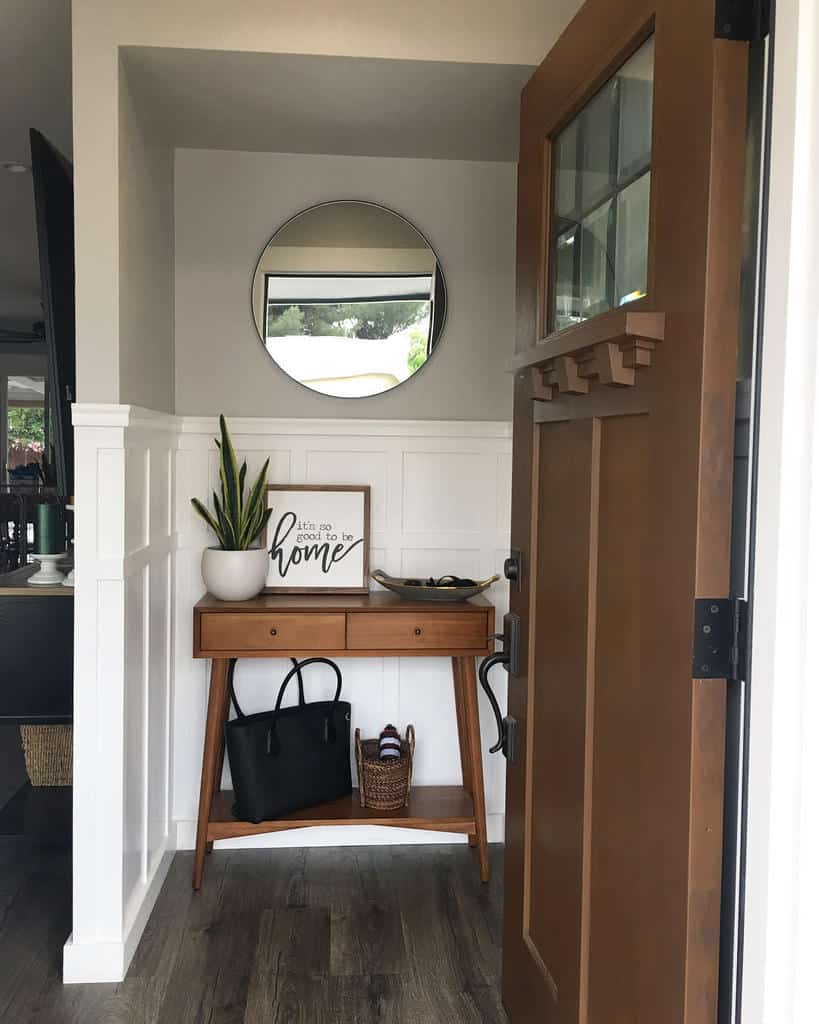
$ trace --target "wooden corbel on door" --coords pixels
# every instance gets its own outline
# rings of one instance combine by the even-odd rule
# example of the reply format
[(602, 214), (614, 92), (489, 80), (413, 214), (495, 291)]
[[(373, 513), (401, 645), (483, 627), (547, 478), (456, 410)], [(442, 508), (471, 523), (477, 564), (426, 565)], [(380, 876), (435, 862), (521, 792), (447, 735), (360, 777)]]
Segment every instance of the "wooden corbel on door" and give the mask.
[[(637, 368), (651, 367), (653, 351), (657, 342), (662, 341), (665, 333), (665, 314), (646, 312), (622, 314), (608, 318), (602, 332), (600, 324), (592, 321), (579, 325), (574, 330), (565, 332), (551, 344), (540, 346), (539, 359), (532, 367), (532, 398), (537, 401), (551, 401), (555, 394), (588, 395), (590, 390), (590, 381), (597, 380), (599, 384), (611, 387), (633, 387), (637, 381)], [(546, 347), (562, 350), (552, 356), (547, 355)], [(567, 342), (572, 347), (566, 352)]]

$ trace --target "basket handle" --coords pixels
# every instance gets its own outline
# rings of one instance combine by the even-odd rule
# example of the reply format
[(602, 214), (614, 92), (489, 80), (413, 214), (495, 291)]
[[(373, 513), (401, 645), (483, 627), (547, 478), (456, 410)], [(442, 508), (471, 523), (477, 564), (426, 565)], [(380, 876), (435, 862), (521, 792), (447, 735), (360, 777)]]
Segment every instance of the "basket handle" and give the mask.
[(362, 807), (366, 807), (365, 784), (365, 774), (363, 770), (363, 756), (361, 742), (361, 731), (358, 726), (355, 731), (355, 752), (359, 784), (360, 802)]
[(405, 802), (405, 806), (408, 802), (412, 781), (413, 764), (415, 745), (415, 732), (413, 724), (408, 724), (406, 732), (406, 738), (408, 750), (408, 762), (407, 796)]

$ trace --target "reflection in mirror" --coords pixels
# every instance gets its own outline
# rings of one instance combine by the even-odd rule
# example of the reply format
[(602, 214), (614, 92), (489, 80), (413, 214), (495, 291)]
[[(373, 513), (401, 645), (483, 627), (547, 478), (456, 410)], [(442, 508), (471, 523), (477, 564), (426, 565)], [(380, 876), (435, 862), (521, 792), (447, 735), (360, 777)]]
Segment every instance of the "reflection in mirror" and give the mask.
[(322, 394), (343, 397), (360, 397), (382, 393), (407, 380), (428, 360), (441, 336), (446, 314), (446, 286), (436, 255), (424, 237), (406, 219), (376, 204), (353, 201), (336, 201), (313, 207), (291, 219), (272, 237), (256, 265), (252, 296), (255, 323), (267, 351), (282, 370), (300, 383)]

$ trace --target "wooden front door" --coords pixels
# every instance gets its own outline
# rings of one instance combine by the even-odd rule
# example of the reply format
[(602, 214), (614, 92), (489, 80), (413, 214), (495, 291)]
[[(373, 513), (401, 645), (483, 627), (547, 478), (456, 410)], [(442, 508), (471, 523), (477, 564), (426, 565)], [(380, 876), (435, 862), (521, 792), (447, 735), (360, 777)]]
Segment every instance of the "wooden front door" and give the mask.
[(735, 371), (741, 246), (747, 44), (714, 38), (714, 0), (588, 0), (523, 91), (518, 218), (518, 273), (512, 545), (522, 552), (522, 574), (511, 605), (523, 624), (520, 672), (510, 678), (509, 711), (518, 723), (518, 755), (508, 770), (503, 992), (512, 1024), (714, 1024), (718, 977), (725, 680), (691, 678), (695, 599), (728, 595)]

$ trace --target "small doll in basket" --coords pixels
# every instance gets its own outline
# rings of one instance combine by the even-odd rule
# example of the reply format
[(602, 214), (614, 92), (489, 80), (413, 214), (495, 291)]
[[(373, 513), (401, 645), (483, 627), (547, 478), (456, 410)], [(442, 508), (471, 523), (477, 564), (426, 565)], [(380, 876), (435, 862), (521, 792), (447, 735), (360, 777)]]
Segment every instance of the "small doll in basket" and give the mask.
[(378, 754), (380, 761), (389, 761), (401, 757), (401, 737), (394, 725), (390, 724), (386, 725), (379, 735)]

